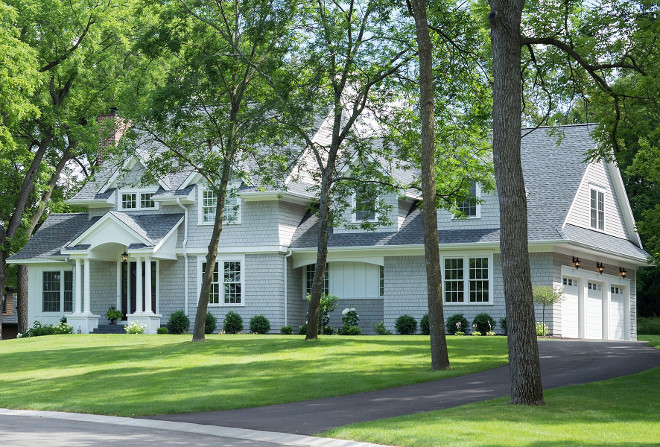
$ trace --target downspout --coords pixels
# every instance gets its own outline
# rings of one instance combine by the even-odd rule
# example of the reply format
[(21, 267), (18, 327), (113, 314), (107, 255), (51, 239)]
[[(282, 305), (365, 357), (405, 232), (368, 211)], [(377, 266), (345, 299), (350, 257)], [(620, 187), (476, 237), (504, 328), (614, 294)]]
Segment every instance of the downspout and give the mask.
[(188, 208), (182, 205), (180, 197), (176, 197), (178, 206), (184, 210), (184, 237), (183, 244), (184, 270), (184, 305), (185, 313), (188, 317), (189, 313), (189, 260), (187, 252), (188, 230)]
[(292, 255), (292, 250), (289, 250), (283, 259), (284, 259), (284, 326), (288, 326), (288, 269), (287, 258)]

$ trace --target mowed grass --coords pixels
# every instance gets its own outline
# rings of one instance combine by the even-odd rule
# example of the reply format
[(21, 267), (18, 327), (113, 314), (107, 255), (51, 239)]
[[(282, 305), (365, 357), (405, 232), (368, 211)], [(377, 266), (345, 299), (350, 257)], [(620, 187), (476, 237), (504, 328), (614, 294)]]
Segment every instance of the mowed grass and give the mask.
[(0, 407), (11, 408), (66, 411), (129, 416), (205, 411), (266, 405), (354, 393), (457, 376), (500, 366), (507, 363), (506, 337), (448, 337), (448, 345), (452, 366), (450, 371), (437, 372), (430, 369), (429, 338), (421, 336), (382, 336), (356, 337), (328, 336), (308, 343), (300, 336), (212, 335), (203, 343), (192, 343), (190, 335), (61, 335), (3, 341), (0, 345)]
[[(325, 436), (401, 446), (421, 447), (464, 446), (478, 447), (507, 446), (537, 446), (541, 447), (568, 446), (660, 446), (660, 367), (645, 372), (596, 383), (548, 390), (544, 393), (547, 406), (537, 407), (526, 407), (510, 405), (508, 398), (499, 399), (443, 410), (340, 427), (321, 435)], [(660, 347), (660, 336), (639, 335), (640, 340), (651, 340), (650, 345)]]

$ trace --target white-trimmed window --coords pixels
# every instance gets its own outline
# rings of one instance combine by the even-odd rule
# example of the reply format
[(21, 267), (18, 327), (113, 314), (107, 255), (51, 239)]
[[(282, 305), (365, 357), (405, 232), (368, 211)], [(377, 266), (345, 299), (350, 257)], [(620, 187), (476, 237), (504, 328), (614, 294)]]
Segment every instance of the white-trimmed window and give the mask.
[[(213, 190), (205, 188), (200, 188), (199, 201), (199, 223), (205, 225), (209, 225), (214, 223), (217, 204), (217, 195)], [(240, 224), (241, 216), (241, 203), (239, 198), (228, 194), (225, 200), (223, 215), (223, 224)]]
[[(475, 201), (466, 200), (457, 205), (458, 210), (462, 213), (458, 218), (480, 218), (480, 203), (471, 203)], [(480, 198), (481, 192), (479, 184), (475, 182), (473, 182), (469, 190), (470, 197), (478, 200)]]
[[(307, 294), (311, 294), (314, 274), (315, 272), (315, 264), (310, 264), (305, 267), (304, 272), (305, 277), (304, 280), (304, 286), (305, 286), (303, 298), (306, 298)], [(326, 264), (323, 285), (323, 294), (329, 294), (329, 265)]]
[(157, 205), (153, 198), (154, 192), (132, 191), (121, 192), (120, 210), (134, 210), (153, 209), (157, 209)]
[(445, 303), (476, 304), (490, 304), (492, 293), (492, 260), (491, 256), (451, 256), (443, 259), (444, 299)]
[(382, 266), (379, 266), (379, 296), (382, 297), (385, 295), (385, 273), (384, 266), (380, 265)]
[[(243, 264), (242, 260), (237, 259), (235, 260), (224, 260), (216, 262), (209, 293), (209, 305), (227, 306), (244, 304), (242, 296), (243, 288)], [(206, 270), (206, 261), (201, 264), (201, 274), (204, 275)], [(218, 270), (221, 265), (222, 271)]]
[(375, 200), (358, 192), (353, 195), (353, 205), (354, 211), (353, 216), (353, 222), (377, 222), (377, 215), (371, 204)]
[(73, 271), (44, 271), (42, 274), (42, 312), (72, 312), (73, 304)]
[(590, 190), (590, 225), (592, 229), (595, 229), (600, 231), (604, 231), (604, 221), (605, 209), (604, 198), (605, 194), (603, 190), (592, 187)]

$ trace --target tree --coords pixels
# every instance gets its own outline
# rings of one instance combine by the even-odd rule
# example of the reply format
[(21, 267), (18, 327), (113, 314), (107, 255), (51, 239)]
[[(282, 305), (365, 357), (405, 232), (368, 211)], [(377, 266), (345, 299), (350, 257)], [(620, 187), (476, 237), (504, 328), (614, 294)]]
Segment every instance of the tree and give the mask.
[[(234, 209), (228, 205), (242, 182), (250, 183), (252, 174), (246, 166), (249, 156), (264, 164), (269, 158), (263, 147), (277, 147), (276, 139), (269, 139), (267, 129), (271, 121), (267, 105), (263, 98), (258, 70), (275, 70), (288, 50), (286, 43), (291, 21), (297, 9), (294, 2), (275, 3), (268, 0), (236, 1), (213, 1), (165, 2), (159, 10), (160, 22), (146, 31), (139, 45), (141, 50), (159, 64), (165, 64), (168, 68), (154, 88), (146, 91), (131, 115), (139, 132), (135, 135), (138, 149), (151, 151), (143, 157), (152, 179), (173, 171), (187, 170), (200, 176), (213, 195), (209, 200), (215, 200), (212, 234), (210, 238), (194, 324), (193, 341), (205, 340), (205, 319), (223, 221), (231, 221)], [(128, 153), (134, 153), (135, 147), (128, 145)], [(269, 175), (263, 175), (261, 181), (267, 181)], [(275, 170), (281, 165), (274, 162)]]
[[(69, 160), (77, 160), (84, 171), (96, 154), (98, 137), (96, 116), (106, 111), (122, 73), (134, 61), (127, 52), (123, 32), (133, 22), (127, 19), (131, 14), (132, 2), (124, 1), (119, 9), (114, 1), (92, 4), (82, 1), (69, 2), (65, 5), (55, 1), (11, 1), (5, 2), (14, 8), (12, 24), (11, 38), (21, 42), (15, 46), (19, 50), (31, 48), (23, 54), (34, 54), (36, 63), (32, 70), (26, 68), (25, 74), (38, 73), (32, 88), (21, 87), (22, 102), (29, 101), (28, 113), (18, 114), (5, 121), (2, 131), (12, 143), (3, 149), (3, 158), (0, 166), (1, 190), (5, 199), (0, 207), (0, 217), (4, 223), (0, 236), (0, 288), (4, 288), (7, 277), (5, 259), (24, 244), (42, 219), (57, 183)], [(18, 307), (19, 321), (24, 330), (27, 317), (24, 280), (26, 269), (18, 268)]]
[(542, 314), (543, 336), (545, 336), (545, 310), (546, 306), (551, 306), (560, 301), (564, 298), (563, 291), (562, 287), (554, 288), (547, 286), (537, 285), (533, 287), (533, 296), (534, 302), (543, 306)]

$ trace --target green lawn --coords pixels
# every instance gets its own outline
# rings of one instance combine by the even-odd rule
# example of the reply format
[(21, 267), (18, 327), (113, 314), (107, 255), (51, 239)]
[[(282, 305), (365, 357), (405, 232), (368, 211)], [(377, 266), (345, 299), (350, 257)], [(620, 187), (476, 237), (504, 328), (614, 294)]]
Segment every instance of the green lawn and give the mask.
[(61, 335), (2, 341), (0, 348), (0, 407), (81, 412), (129, 416), (216, 410), (256, 406), (347, 394), (457, 376), (504, 365), (507, 360), (505, 337), (447, 337), (452, 371), (440, 372), (430, 370), (429, 339), (421, 336), (380, 336), (358, 337), (328, 336), (313, 342), (306, 342), (299, 336), (211, 335), (205, 343), (192, 343), (190, 335)]
[[(320, 434), (324, 436), (403, 446), (453, 446), (489, 447), (502, 445), (551, 447), (556, 446), (660, 446), (660, 367), (637, 374), (590, 384), (549, 390), (545, 392), (546, 407), (523, 407), (510, 405), (507, 398), (499, 399), (438, 411), (345, 426)], [(660, 346), (660, 336), (639, 335), (639, 340), (651, 340), (651, 346)]]

